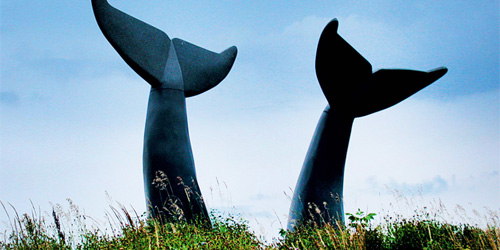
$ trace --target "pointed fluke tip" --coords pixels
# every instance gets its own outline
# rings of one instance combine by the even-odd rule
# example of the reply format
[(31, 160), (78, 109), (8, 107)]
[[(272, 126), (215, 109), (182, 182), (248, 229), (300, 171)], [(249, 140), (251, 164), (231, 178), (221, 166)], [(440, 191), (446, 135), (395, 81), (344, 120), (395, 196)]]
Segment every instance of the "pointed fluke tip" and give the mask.
[(448, 72), (448, 69), (445, 67), (439, 67), (428, 71), (428, 74), (432, 77), (430, 78), (435, 79), (432, 81), (435, 81), (442, 77), (443, 76)]
[(94, 8), (97, 6), (102, 5), (109, 5), (108, 1), (106, 0), (91, 0), (91, 3)]
[(324, 32), (331, 33), (329, 32), (337, 33), (338, 29), (339, 23), (337, 18), (334, 18), (327, 24), (323, 31)]
[(234, 61), (236, 58), (238, 51), (236, 46), (231, 46), (219, 54), (223, 57), (234, 62)]

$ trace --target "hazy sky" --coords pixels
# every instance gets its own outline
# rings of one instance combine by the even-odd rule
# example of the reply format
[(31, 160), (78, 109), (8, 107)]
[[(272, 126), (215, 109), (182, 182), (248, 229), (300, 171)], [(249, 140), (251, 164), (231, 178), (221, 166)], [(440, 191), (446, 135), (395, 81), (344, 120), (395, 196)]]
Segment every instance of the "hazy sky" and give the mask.
[[(324, 26), (333, 18), (339, 19), (339, 33), (371, 63), (374, 69), (399, 68), (427, 70), (446, 65), (450, 71), (441, 79), (395, 107), (355, 120), (346, 165), (344, 198), (346, 213), (360, 208), (372, 212), (388, 211), (402, 213), (414, 206), (392, 191), (397, 189), (405, 198), (417, 193), (416, 202), (422, 206), (433, 200), (441, 200), (450, 211), (458, 204), (468, 209), (500, 209), (500, 186), (499, 1), (387, 1), (162, 1), (109, 1), (113, 6), (166, 32), (171, 38), (178, 37), (218, 53), (235, 44), (238, 48), (238, 56), (231, 72), (219, 86), (187, 101), (189, 127), (199, 182), (209, 208), (243, 214), (258, 234), (276, 235), (278, 228), (285, 226), (292, 193), (319, 116), (327, 103), (316, 79), (314, 64), (317, 41)], [(93, 16), (90, 1), (47, 1), (1, 0), (0, 201), (14, 205), (20, 214), (31, 211), (30, 200), (43, 211), (50, 211), (51, 204), (68, 205), (65, 199), (70, 197), (87, 215), (101, 219), (110, 202), (107, 196), (141, 213), (145, 211), (142, 170), (142, 145), (149, 86), (127, 66), (102, 35)], [(0, 211), (0, 233), (7, 228), (6, 215)]]

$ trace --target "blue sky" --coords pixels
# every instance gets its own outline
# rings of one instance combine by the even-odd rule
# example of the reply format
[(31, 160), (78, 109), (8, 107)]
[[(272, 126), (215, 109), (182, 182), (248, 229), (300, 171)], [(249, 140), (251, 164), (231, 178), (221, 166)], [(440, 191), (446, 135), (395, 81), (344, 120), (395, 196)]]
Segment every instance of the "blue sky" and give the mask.
[[(404, 212), (397, 203), (402, 201), (392, 190), (397, 190), (407, 197), (416, 193), (419, 204), (423, 206), (433, 200), (441, 200), (450, 210), (458, 204), (470, 209), (500, 209), (499, 1), (330, 1), (125, 1), (109, 0), (112, 5), (166, 32), (171, 38), (178, 37), (218, 53), (235, 44), (238, 48), (238, 57), (228, 77), (217, 88), (187, 100), (189, 126), (199, 181), (209, 208), (242, 213), (254, 230), (263, 235), (276, 235), (281, 222), (285, 226), (291, 195), (316, 124), (326, 102), (315, 76), (314, 63), (317, 41), (324, 26), (333, 18), (340, 20), (339, 33), (371, 63), (374, 68), (403, 68), (423, 70), (446, 66), (450, 71), (441, 79), (395, 107), (355, 120), (346, 164), (345, 205), (347, 212), (357, 210)], [(65, 199), (70, 198), (88, 214), (102, 219), (111, 199), (141, 212), (145, 209), (142, 178), (142, 142), (149, 86), (127, 66), (104, 38), (94, 19), (89, 1), (48, 1), (2, 0), (1, 6), (0, 201), (11, 203), (22, 213), (31, 211), (31, 202), (48, 212), (52, 203), (66, 205)], [(0, 229), (4, 231), (6, 216), (0, 212)]]

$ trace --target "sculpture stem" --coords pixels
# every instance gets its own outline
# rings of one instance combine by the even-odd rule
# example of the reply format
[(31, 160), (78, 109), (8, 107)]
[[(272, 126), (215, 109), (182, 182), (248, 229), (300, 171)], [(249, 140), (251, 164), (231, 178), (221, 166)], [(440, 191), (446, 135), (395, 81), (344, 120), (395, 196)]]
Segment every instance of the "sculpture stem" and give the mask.
[(343, 183), (345, 162), (351, 130), (354, 118), (339, 113), (327, 106), (324, 111), (319, 121), (311, 143), (293, 195), (292, 203), (289, 216), (288, 229), (293, 230), (294, 227), (299, 225), (306, 221), (318, 225), (331, 222), (344, 222), (343, 198)]
[(149, 214), (154, 217), (169, 218), (184, 218), (191, 222), (196, 219), (209, 224), (209, 216), (202, 197), (197, 181), (189, 136), (184, 92), (180, 90), (152, 88), (150, 93), (145, 130), (143, 164), (145, 190)]

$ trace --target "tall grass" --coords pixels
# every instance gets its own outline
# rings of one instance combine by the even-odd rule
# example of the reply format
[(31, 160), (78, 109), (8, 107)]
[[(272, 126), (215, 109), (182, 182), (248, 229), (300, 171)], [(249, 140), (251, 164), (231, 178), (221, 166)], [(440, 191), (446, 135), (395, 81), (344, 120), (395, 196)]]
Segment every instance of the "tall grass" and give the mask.
[(360, 224), (354, 227), (343, 227), (343, 225), (327, 225), (320, 227), (310, 227), (300, 228), (295, 232), (288, 232), (282, 231), (283, 239), (276, 245), (280, 249), (410, 249), (500, 249), (500, 229), (498, 226), (488, 225), (486, 229), (481, 229), (477, 227), (465, 224), (454, 225), (441, 222), (435, 219), (427, 218), (422, 219), (421, 214), (410, 218), (397, 217), (399, 218), (386, 217), (385, 222), (378, 226), (363, 226)]
[(148, 219), (145, 214), (138, 215), (135, 210), (129, 210), (120, 205), (119, 209), (111, 207), (111, 212), (107, 213), (107, 225), (104, 230), (97, 225), (90, 228), (86, 225), (93, 222), (91, 218), (80, 214), (78, 207), (68, 200), (70, 207), (67, 212), (62, 210), (60, 205), (55, 206), (52, 212), (52, 218), (41, 217), (39, 211), (28, 214), (19, 215), (12, 205), (9, 210), (4, 204), (0, 202), (9, 220), (10, 231), (4, 232), (0, 242), (0, 249), (259, 249), (263, 247), (263, 243), (249, 229), (245, 221), (232, 217), (224, 217), (211, 213), (213, 227), (206, 227), (206, 223), (188, 223), (184, 220), (165, 222), (155, 219)]
[(78, 207), (69, 200), (69, 209), (65, 210), (59, 205), (53, 206), (53, 210), (44, 216), (33, 207), (31, 214), (19, 214), (13, 206), (0, 202), (8, 218), (9, 230), (0, 233), (0, 249), (471, 249), (500, 249), (500, 226), (498, 212), (492, 212), (485, 216), (489, 220), (486, 228), (465, 224), (456, 224), (444, 222), (438, 215), (442, 212), (430, 212), (426, 209), (417, 210), (413, 216), (385, 215), (378, 225), (370, 224), (372, 216), (365, 220), (352, 220), (347, 226), (338, 224), (319, 226), (310, 225), (298, 228), (293, 232), (281, 230), (280, 237), (272, 243), (267, 243), (252, 232), (245, 221), (239, 218), (218, 215), (214, 212), (211, 213), (212, 227), (207, 227), (201, 224), (176, 221), (161, 223), (157, 220), (147, 218), (145, 214), (138, 215), (134, 209), (129, 210), (119, 204), (119, 208), (111, 207), (111, 212), (107, 213), (107, 226), (100, 225), (90, 217), (82, 215)]

